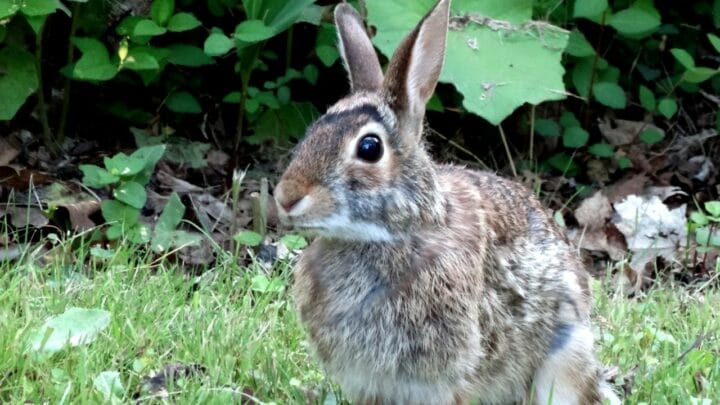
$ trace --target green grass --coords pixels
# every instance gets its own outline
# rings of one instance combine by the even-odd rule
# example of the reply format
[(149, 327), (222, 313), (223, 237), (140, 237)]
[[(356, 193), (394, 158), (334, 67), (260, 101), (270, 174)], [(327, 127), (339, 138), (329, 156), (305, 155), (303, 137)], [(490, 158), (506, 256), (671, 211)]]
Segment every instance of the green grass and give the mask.
[[(136, 395), (156, 402), (167, 401), (179, 403), (239, 403), (243, 396), (251, 395), (266, 403), (321, 403), (325, 397), (335, 398), (332, 387), (310, 355), (286, 290), (258, 291), (260, 270), (239, 268), (229, 256), (220, 265), (198, 277), (166, 263), (153, 265), (129, 251), (119, 251), (109, 259), (81, 258), (71, 262), (60, 250), (46, 267), (6, 263), (0, 267), (0, 326), (0, 403), (97, 403), (104, 399), (94, 385), (95, 378), (103, 371), (118, 371), (123, 385), (123, 402), (131, 402)], [(720, 369), (717, 336), (708, 336), (693, 350), (681, 357), (701, 335), (720, 332), (720, 294), (709, 290), (693, 293), (680, 287), (666, 286), (654, 289), (641, 299), (629, 299), (607, 293), (598, 283), (596, 292), (598, 326), (603, 362), (620, 366), (621, 377), (633, 369), (634, 381), (626, 403), (690, 403), (690, 398), (720, 398)], [(43, 358), (25, 351), (28, 340), (47, 318), (61, 313), (71, 307), (102, 308), (112, 313), (111, 323), (93, 343), (68, 349)], [(204, 373), (168, 385), (169, 400), (151, 396), (141, 390), (143, 376), (173, 363), (200, 364), (207, 369)], [(277, 285), (286, 285), (289, 269), (281, 266), (276, 271)], [(704, 389), (699, 393), (696, 383), (699, 375), (704, 376)]]

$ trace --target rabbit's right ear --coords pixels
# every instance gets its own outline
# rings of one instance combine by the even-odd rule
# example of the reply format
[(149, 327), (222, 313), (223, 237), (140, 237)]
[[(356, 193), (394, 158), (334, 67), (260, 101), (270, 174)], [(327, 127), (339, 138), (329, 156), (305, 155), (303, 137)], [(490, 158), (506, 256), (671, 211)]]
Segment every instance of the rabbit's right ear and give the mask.
[(336, 6), (334, 14), (339, 40), (339, 50), (348, 73), (352, 92), (363, 91), (375, 92), (381, 90), (383, 83), (383, 76), (379, 60), (358, 13), (348, 4), (344, 2)]

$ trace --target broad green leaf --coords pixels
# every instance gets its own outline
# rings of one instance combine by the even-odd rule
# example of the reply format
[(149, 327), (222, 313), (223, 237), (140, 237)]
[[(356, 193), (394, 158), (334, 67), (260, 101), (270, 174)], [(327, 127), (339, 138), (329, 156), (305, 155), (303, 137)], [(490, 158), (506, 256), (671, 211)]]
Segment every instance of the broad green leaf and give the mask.
[(572, 75), (572, 81), (575, 89), (579, 95), (585, 98), (589, 97), (590, 88), (593, 76), (593, 58), (588, 57), (577, 62), (573, 68)]
[(26, 99), (38, 89), (38, 83), (34, 56), (23, 49), (13, 46), (5, 46), (0, 51), (0, 121), (12, 119), (25, 102)]
[(154, 55), (143, 49), (131, 49), (121, 65), (124, 68), (138, 71), (143, 70), (156, 70), (160, 68), (158, 61)]
[(234, 35), (236, 39), (244, 42), (251, 43), (259, 42), (273, 37), (276, 33), (274, 29), (265, 25), (265, 23), (261, 20), (246, 20), (237, 25), (235, 31)]
[(263, 236), (256, 232), (248, 230), (238, 232), (233, 238), (236, 242), (242, 245), (251, 247), (260, 245), (263, 240)]
[(707, 246), (709, 243), (711, 233), (709, 227), (702, 227), (695, 230), (696, 237), (696, 241), (698, 245), (703, 246)]
[(554, 168), (568, 176), (572, 176), (576, 174), (579, 168), (578, 166), (571, 157), (564, 153), (559, 153), (554, 155), (548, 159), (548, 163)]
[(251, 281), (251, 288), (253, 291), (262, 293), (269, 292), (279, 292), (284, 289), (284, 285), (281, 279), (277, 278), (269, 279), (266, 275), (262, 274), (258, 274), (253, 277)]
[(117, 223), (118, 226), (125, 227), (131, 226), (137, 223), (139, 218), (140, 212), (139, 210), (121, 202), (113, 200), (106, 200), (101, 203), (101, 210), (103, 217), (109, 223)]
[(240, 102), (242, 97), (242, 93), (238, 91), (234, 91), (227, 94), (223, 97), (222, 101), (226, 103), (230, 103), (239, 104)]
[(161, 26), (167, 25), (174, 11), (175, 7), (175, 0), (153, 0), (151, 6), (150, 13), (152, 20), (156, 23)]
[(277, 34), (284, 31), (293, 24), (302, 16), (303, 12), (315, 2), (315, 0), (294, 0), (290, 1), (284, 0), (243, 0), (243, 4), (248, 20), (262, 20), (266, 26), (271, 27), (275, 34)]
[(171, 17), (167, 25), (168, 31), (175, 32), (181, 32), (191, 30), (198, 27), (203, 24), (191, 13), (182, 12), (176, 14)]
[(608, 0), (576, 0), (574, 5), (573, 16), (575, 18), (586, 18), (594, 21), (598, 21), (602, 16), (602, 15), (608, 8)]
[(535, 131), (539, 134), (543, 136), (550, 137), (555, 137), (560, 136), (560, 126), (556, 121), (548, 119), (535, 119)]
[(639, 4), (644, 2), (638, 1), (630, 7), (614, 14), (608, 19), (608, 23), (620, 33), (627, 36), (643, 36), (648, 35), (656, 30), (661, 25), (661, 20), (659, 12), (650, 4)]
[(720, 29), (720, 0), (716, 0), (713, 2), (712, 13), (713, 24), (716, 29)]
[(565, 51), (569, 55), (582, 58), (592, 56), (595, 54), (595, 50), (590, 43), (581, 32), (575, 30), (570, 32), (569, 37), (568, 44)]
[(596, 100), (602, 104), (614, 109), (624, 109), (626, 106), (626, 96), (624, 91), (618, 84), (610, 82), (598, 82), (593, 87), (593, 95)]
[(640, 140), (649, 145), (652, 145), (662, 140), (664, 137), (663, 133), (653, 128), (648, 128), (643, 130), (639, 135)]
[(111, 62), (108, 51), (101, 42), (93, 38), (85, 38), (75, 37), (72, 41), (80, 50), (83, 54), (75, 64), (72, 70), (72, 77), (76, 79), (94, 81), (104, 81), (112, 79), (117, 73), (118, 69), (117, 65)]
[(193, 95), (186, 91), (179, 91), (171, 94), (166, 101), (166, 105), (169, 110), (179, 113), (190, 113), (197, 114), (202, 113), (202, 108), (197, 99)]
[(315, 53), (319, 60), (327, 67), (332, 66), (339, 58), (339, 54), (336, 46), (337, 38), (337, 31), (334, 24), (325, 23), (321, 23), (315, 43)]
[(704, 207), (707, 212), (714, 217), (720, 217), (720, 201), (708, 201), (704, 203)]
[(12, 16), (19, 11), (21, 7), (21, 3), (15, 0), (0, 0), (0, 20), (5, 20)]
[(214, 60), (207, 55), (198, 47), (190, 45), (180, 44), (173, 44), (167, 48), (170, 52), (168, 59), (169, 62), (175, 65), (195, 67), (213, 64)]
[(658, 103), (658, 111), (666, 118), (672, 118), (678, 110), (678, 106), (676, 101), (671, 98), (661, 98)]
[(149, 37), (161, 35), (167, 31), (166, 28), (159, 26), (155, 21), (148, 19), (142, 19), (137, 22), (132, 29), (132, 36), (145, 36)]
[(574, 127), (578, 127), (581, 126), (581, 123), (571, 111), (562, 111), (559, 121), (562, 127), (566, 129)]
[(151, 234), (150, 229), (147, 225), (138, 223), (130, 227), (126, 230), (127, 239), (132, 242), (138, 244), (144, 244), (148, 243), (151, 239)]
[(592, 145), (588, 147), (588, 152), (598, 157), (605, 158), (611, 158), (614, 154), (614, 150), (611, 144), (605, 143), (598, 143)]
[(260, 143), (268, 139), (300, 139), (304, 134), (306, 128), (319, 114), (317, 110), (311, 103), (305, 102), (292, 102), (275, 109), (268, 109), (260, 116), (256, 124), (255, 134), (247, 140), (250, 143)]
[(625, 156), (622, 156), (617, 159), (618, 168), (623, 169), (627, 169), (631, 167), (632, 167), (632, 162), (629, 158)]
[(82, 164), (78, 167), (83, 173), (82, 183), (88, 187), (97, 188), (101, 188), (105, 186), (119, 181), (119, 177), (112, 174), (103, 168), (93, 165)]
[(130, 155), (133, 158), (139, 159), (145, 162), (145, 169), (149, 169), (152, 170), (156, 164), (163, 156), (166, 150), (166, 146), (162, 144), (152, 144), (154, 145), (144, 146), (138, 149)]
[(695, 211), (691, 213), (690, 218), (692, 222), (698, 225), (702, 226), (707, 225), (709, 224), (709, 220), (707, 216), (703, 213), (699, 211)]
[(53, 13), (59, 9), (63, 11), (68, 15), (70, 15), (69, 10), (58, 0), (26, 0), (22, 2), (21, 12), (28, 16), (45, 16)]
[(563, 145), (568, 148), (579, 148), (586, 145), (589, 139), (589, 135), (587, 131), (580, 127), (572, 127), (566, 129), (563, 134)]
[(234, 48), (234, 41), (222, 33), (213, 32), (209, 35), (204, 44), (204, 52), (209, 56), (221, 56), (225, 54)]
[(290, 250), (296, 250), (301, 249), (307, 246), (307, 242), (303, 236), (292, 234), (287, 234), (280, 238), (280, 242), (284, 245)]
[(106, 403), (115, 403), (120, 401), (124, 397), (125, 389), (122, 384), (119, 372), (115, 371), (103, 371), (92, 381), (95, 388), (103, 397)]
[(675, 58), (684, 68), (689, 70), (695, 68), (695, 62), (692, 56), (685, 49), (679, 48), (674, 48), (669, 51)]
[(338, 60), (340, 55), (336, 48), (332, 46), (326, 45), (321, 45), (315, 48), (316, 55), (321, 62), (327, 67), (331, 66)]
[(715, 34), (709, 33), (708, 32), (707, 36), (712, 45), (719, 54), (720, 52), (720, 37), (716, 36)]
[(181, 221), (185, 212), (185, 207), (178, 196), (174, 191), (170, 196), (155, 226), (152, 242), (152, 248), (157, 252), (161, 252), (165, 251), (170, 247), (173, 237), (174, 232)]
[(129, 156), (121, 152), (111, 157), (104, 157), (104, 164), (107, 170), (113, 175), (117, 176), (128, 177), (137, 174), (145, 167), (146, 163), (145, 161), (137, 157)]
[(307, 64), (303, 70), (303, 75), (304, 77), (310, 84), (315, 85), (317, 82), (319, 75), (319, 71), (318, 69), (315, 65), (311, 64)]
[(682, 79), (685, 81), (692, 83), (701, 83), (712, 78), (720, 72), (718, 69), (713, 69), (705, 67), (695, 67), (692, 69), (688, 70), (683, 74)]
[(121, 182), (119, 186), (113, 190), (113, 197), (118, 200), (136, 209), (143, 209), (147, 199), (147, 194), (144, 186), (134, 181), (127, 181), (125, 182)]
[(110, 324), (111, 316), (110, 312), (99, 309), (91, 309), (72, 307), (64, 312), (49, 319), (31, 335), (29, 349), (36, 352), (55, 353), (68, 346), (72, 347), (92, 343), (103, 330)]
[[(466, 24), (458, 24), (448, 33), (446, 59), (439, 81), (451, 83), (464, 95), (463, 104), (465, 108), (494, 124), (498, 124), (516, 109), (525, 103), (538, 104), (544, 101), (563, 99), (566, 95), (562, 78), (564, 70), (561, 64), (561, 57), (568, 40), (568, 32), (552, 26), (544, 26), (539, 34), (536, 28), (522, 28), (518, 25), (530, 20), (532, 13), (532, 0), (522, 0), (510, 2), (503, 0), (481, 1), (469, 0), (457, 0), (452, 3), (452, 15), (477, 14), (503, 21), (491, 21), (479, 23), (468, 20)], [(367, 0), (367, 6), (369, 23), (377, 27), (377, 34), (372, 40), (385, 56), (390, 56), (400, 42), (416, 25), (434, 4), (435, 0), (419, 0), (410, 2), (403, 0)], [(504, 25), (510, 29), (498, 28), (495, 24)]]
[(654, 111), (656, 107), (656, 99), (654, 93), (650, 89), (643, 85), (639, 85), (639, 100), (644, 109), (650, 112)]

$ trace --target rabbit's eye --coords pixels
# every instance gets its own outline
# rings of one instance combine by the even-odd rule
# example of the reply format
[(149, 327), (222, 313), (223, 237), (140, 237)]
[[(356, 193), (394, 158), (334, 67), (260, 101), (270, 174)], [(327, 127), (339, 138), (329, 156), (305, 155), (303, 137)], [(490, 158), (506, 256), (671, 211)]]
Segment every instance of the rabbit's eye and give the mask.
[(357, 146), (357, 154), (358, 158), (371, 163), (377, 162), (382, 157), (383, 149), (382, 144), (380, 139), (377, 135), (373, 134), (369, 134), (361, 138)]

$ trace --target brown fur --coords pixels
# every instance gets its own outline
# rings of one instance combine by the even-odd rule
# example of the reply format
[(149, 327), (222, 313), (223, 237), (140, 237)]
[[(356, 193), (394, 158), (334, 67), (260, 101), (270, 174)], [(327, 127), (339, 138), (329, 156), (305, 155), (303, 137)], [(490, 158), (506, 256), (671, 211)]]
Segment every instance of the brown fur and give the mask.
[[(335, 105), (310, 128), (275, 191), (281, 219), (300, 229), (318, 235), (295, 266), (293, 295), (317, 355), (331, 377), (338, 381), (348, 397), (358, 403), (387, 404), (403, 403), (464, 404), (476, 399), (488, 404), (519, 403), (533, 396), (554, 394), (556, 403), (600, 404), (601, 393), (589, 319), (591, 307), (587, 271), (539, 201), (523, 186), (495, 175), (432, 162), (421, 140), (420, 125), (424, 112), (415, 110), (430, 98), (442, 61), (436, 34), (447, 27), (448, 0), (441, 0), (401, 45), (393, 58), (382, 90), (358, 89)], [(350, 63), (366, 53), (367, 38), (350, 39), (341, 27), (340, 31), (352, 83), (361, 83), (375, 75), (353, 68)], [(370, 129), (382, 139), (385, 151), (379, 162), (368, 163), (353, 155), (356, 141)], [(337, 22), (356, 21), (345, 5), (336, 14)], [(419, 68), (419, 61), (438, 64)], [(418, 76), (419, 72), (430, 72), (429, 77)]]

